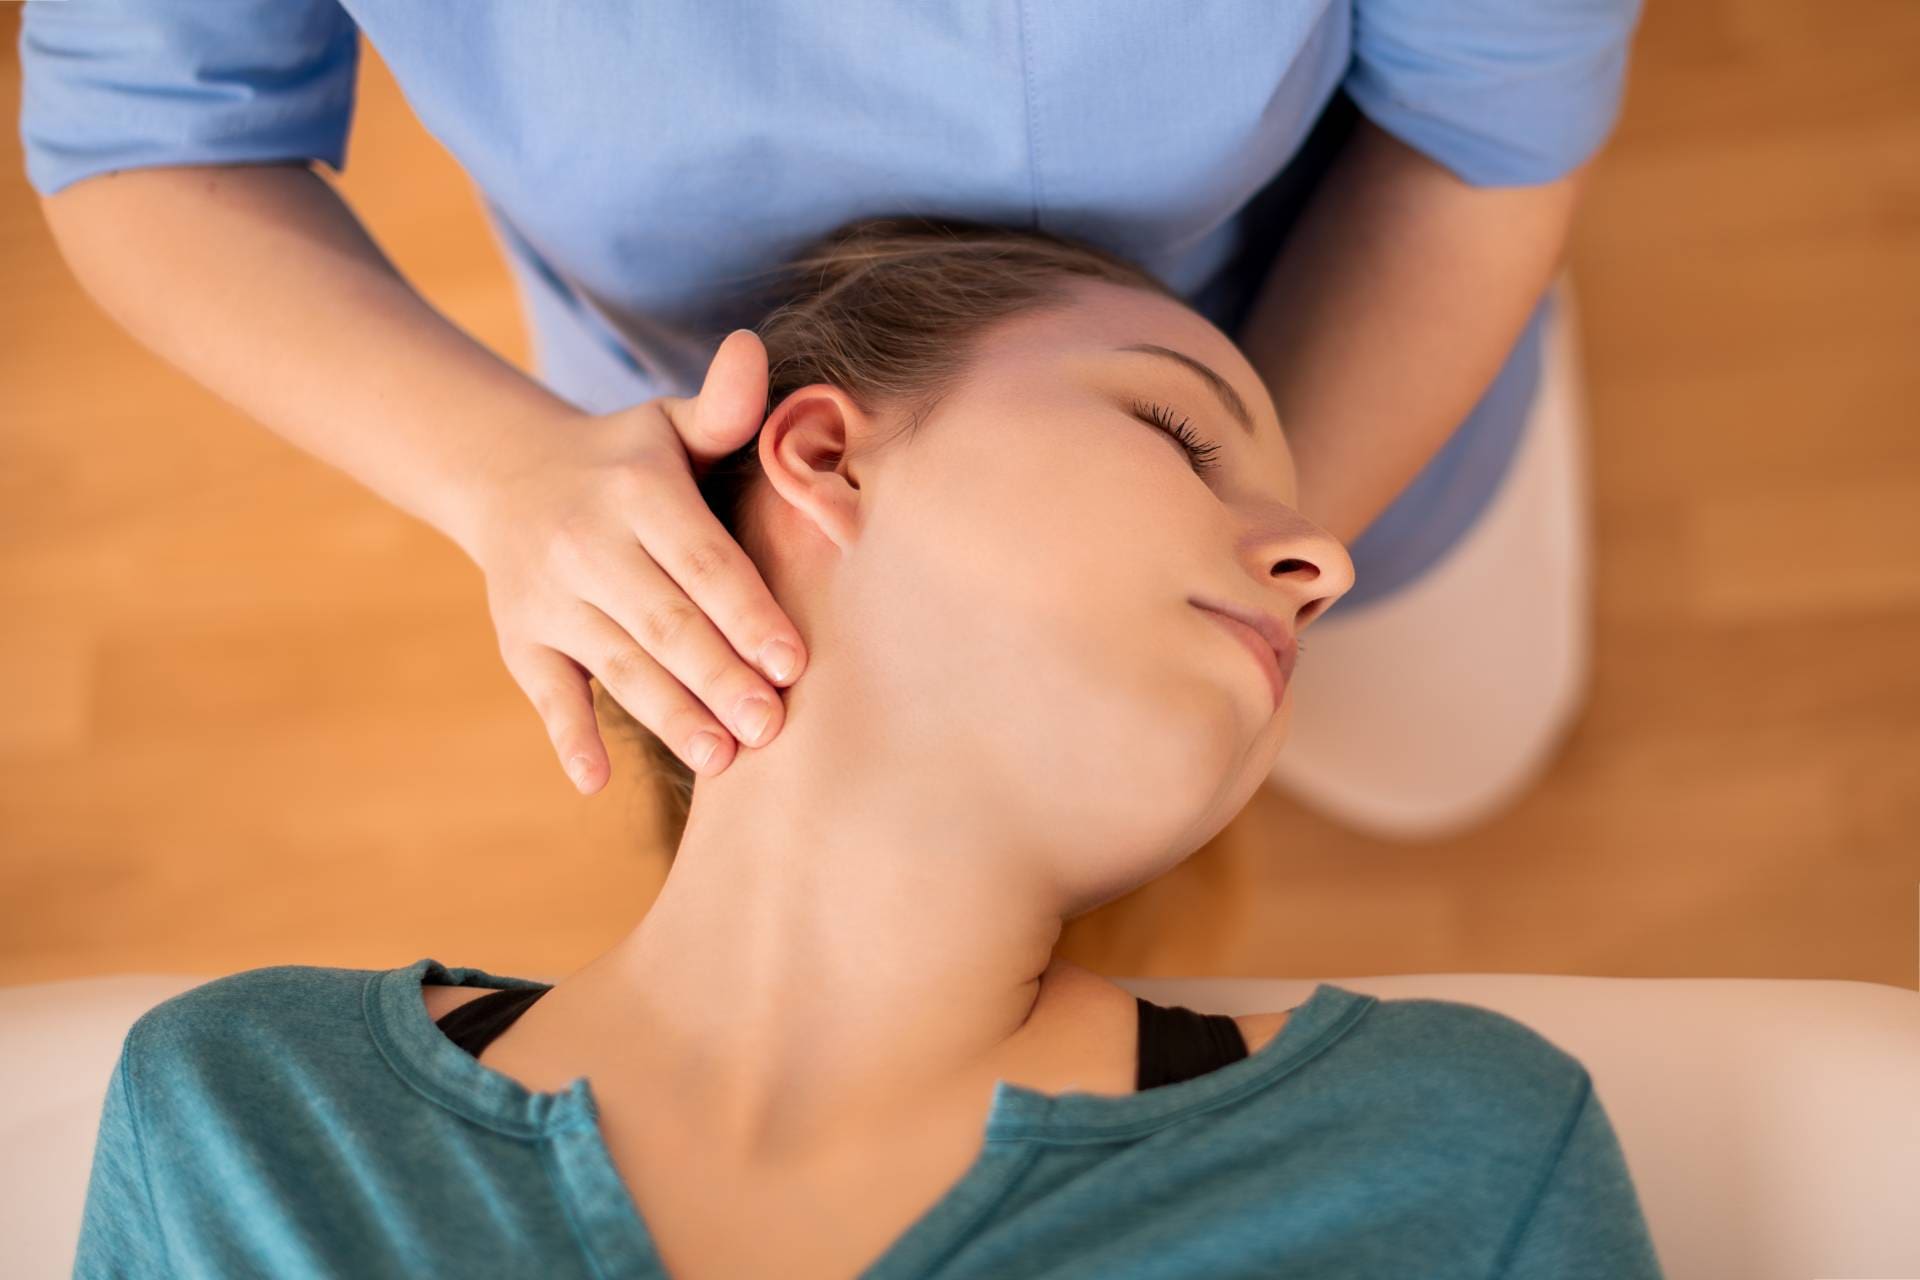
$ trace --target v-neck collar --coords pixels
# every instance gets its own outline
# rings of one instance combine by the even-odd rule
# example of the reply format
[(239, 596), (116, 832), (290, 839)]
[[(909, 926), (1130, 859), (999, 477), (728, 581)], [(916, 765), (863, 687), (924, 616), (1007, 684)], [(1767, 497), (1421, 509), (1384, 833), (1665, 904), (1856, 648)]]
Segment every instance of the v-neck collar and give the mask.
[[(424, 1097), (457, 1114), (503, 1134), (545, 1144), (550, 1170), (568, 1201), (574, 1228), (607, 1277), (659, 1277), (665, 1270), (649, 1230), (619, 1173), (598, 1124), (598, 1103), (585, 1075), (558, 1092), (533, 1091), (458, 1047), (429, 1017), (420, 989), (427, 984), (518, 989), (551, 985), (467, 966), (447, 966), (428, 956), (402, 967), (372, 974), (362, 1001), (371, 1036), (391, 1067)], [(1020, 1174), (1050, 1145), (1108, 1142), (1140, 1136), (1206, 1110), (1229, 1105), (1271, 1086), (1345, 1036), (1378, 998), (1323, 982), (1290, 1014), (1279, 1033), (1257, 1051), (1195, 1078), (1123, 1095), (1042, 1092), (1002, 1080), (995, 1083), (981, 1153), (956, 1183), (863, 1273), (860, 1280), (883, 1280), (925, 1275), (1014, 1187)]]

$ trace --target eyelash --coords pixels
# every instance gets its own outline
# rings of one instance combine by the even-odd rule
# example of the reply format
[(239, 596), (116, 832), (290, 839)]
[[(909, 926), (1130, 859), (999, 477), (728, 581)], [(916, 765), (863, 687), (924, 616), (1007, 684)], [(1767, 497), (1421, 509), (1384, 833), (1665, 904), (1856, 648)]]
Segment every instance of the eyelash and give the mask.
[(1176, 424), (1174, 411), (1157, 402), (1134, 400), (1132, 406), (1134, 414), (1173, 438), (1187, 454), (1193, 470), (1202, 475), (1220, 465), (1213, 459), (1220, 446), (1204, 441), (1192, 432), (1189, 419), (1183, 418)]

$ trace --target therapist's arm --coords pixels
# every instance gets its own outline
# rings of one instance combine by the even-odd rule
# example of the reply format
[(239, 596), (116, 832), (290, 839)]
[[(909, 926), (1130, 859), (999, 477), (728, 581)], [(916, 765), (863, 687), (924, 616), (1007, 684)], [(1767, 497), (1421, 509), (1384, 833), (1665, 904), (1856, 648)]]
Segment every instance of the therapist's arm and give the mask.
[(1474, 187), (1362, 117), (1334, 166), (1317, 187), (1262, 284), (1238, 342), (1270, 391), (1296, 460), (1301, 512), (1347, 543), (1359, 536), (1441, 448), (1493, 380), (1560, 263), (1585, 167), (1542, 186)]
[(581, 412), (472, 338), (433, 308), (401, 277), (332, 186), (304, 163), (150, 167), (90, 176), (40, 201), (62, 255), (91, 299), (141, 343), (289, 442), (338, 468), (471, 551), (477, 516), (470, 508), (471, 479), (515, 442)]

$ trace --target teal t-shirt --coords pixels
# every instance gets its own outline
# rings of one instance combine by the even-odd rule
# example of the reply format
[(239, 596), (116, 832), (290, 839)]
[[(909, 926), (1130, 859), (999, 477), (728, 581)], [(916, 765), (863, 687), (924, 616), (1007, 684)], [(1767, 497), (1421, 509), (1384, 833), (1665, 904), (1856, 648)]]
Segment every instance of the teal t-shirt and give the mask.
[[(1196, 1078), (1123, 1096), (1040, 1092), (1000, 1081), (974, 1165), (862, 1274), (869, 1280), (911, 1277), (1348, 1278), (1635, 1280), (1662, 1275), (1619, 1142), (1583, 1065), (1521, 1022), (1476, 1005), (1428, 999), (1385, 1000), (1322, 982), (1260, 1051)], [(535, 1093), (459, 1049), (426, 1014), (422, 983), (518, 988), (536, 983), (425, 958), (389, 971), (282, 965), (221, 977), (160, 1003), (131, 1026), (105, 1099), (74, 1274), (82, 1277), (661, 1277), (667, 1274), (599, 1132), (593, 1090), (583, 1077), (561, 1092)]]

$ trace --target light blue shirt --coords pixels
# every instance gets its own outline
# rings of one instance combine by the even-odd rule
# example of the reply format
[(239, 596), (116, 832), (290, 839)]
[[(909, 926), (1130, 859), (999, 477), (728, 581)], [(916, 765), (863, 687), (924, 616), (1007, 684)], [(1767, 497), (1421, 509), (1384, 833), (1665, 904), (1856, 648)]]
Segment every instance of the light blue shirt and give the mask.
[[(1385, 1000), (1322, 982), (1261, 1050), (1197, 1077), (1125, 1095), (1041, 1092), (997, 1081), (976, 1161), (862, 1273), (864, 1279), (1096, 1280), (1657, 1280), (1662, 1274), (1620, 1144), (1588, 1072), (1577, 1060), (1513, 1018), (1471, 1004), (1425, 999)], [(422, 959), (389, 971), (279, 965), (216, 979), (159, 1004), (132, 1025), (106, 1098), (84, 1213), (75, 1277), (536, 1277), (661, 1280), (666, 1274), (647, 1225), (605, 1146), (590, 1081), (541, 1094), (480, 1063), (434, 1025), (420, 996), (422, 983), (522, 988), (535, 981)]]
[[(29, 182), (44, 195), (97, 172), (149, 165), (307, 159), (345, 167), (360, 31), (381, 52), (418, 117), (472, 175), (522, 294), (541, 380), (578, 406), (602, 413), (664, 394), (693, 395), (724, 334), (762, 318), (740, 287), (817, 235), (861, 215), (926, 213), (1036, 228), (1090, 241), (1140, 262), (1232, 336), (1286, 225), (1254, 197), (1319, 172), (1289, 165), (1339, 90), (1380, 126), (1476, 185), (1536, 184), (1568, 173), (1597, 149), (1615, 120), (1638, 0), (961, 0), (944, 3), (629, 3), (612, 0), (444, 5), (411, 0), (68, 0), (24, 6), (22, 135)], [(1336, 609), (1389, 593), (1433, 565), (1471, 524), (1504, 477), (1538, 375), (1540, 313), (1481, 404), (1387, 513), (1352, 545), (1357, 583)], [(1380, 351), (1381, 377), (1393, 377), (1393, 352)]]

